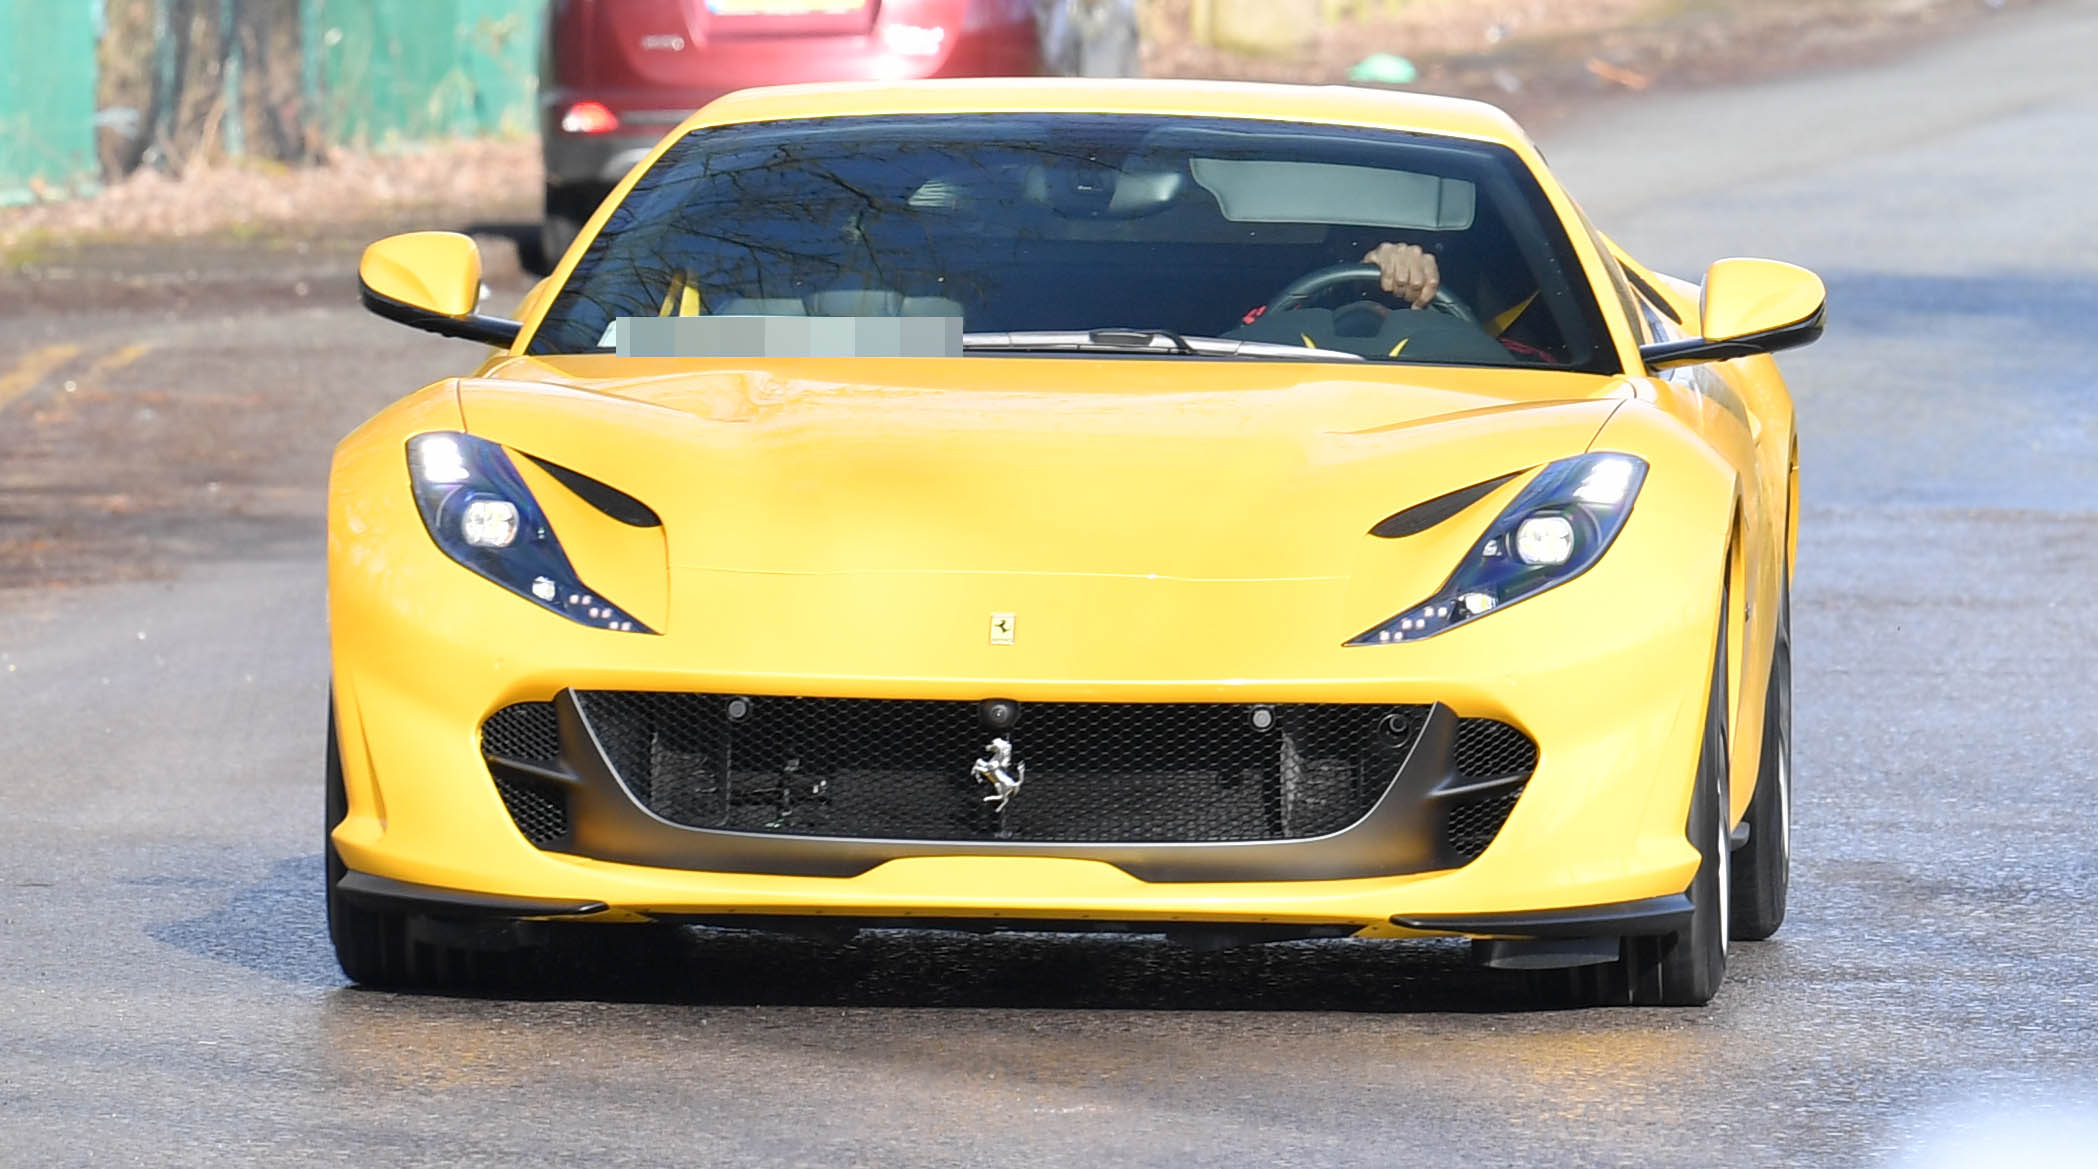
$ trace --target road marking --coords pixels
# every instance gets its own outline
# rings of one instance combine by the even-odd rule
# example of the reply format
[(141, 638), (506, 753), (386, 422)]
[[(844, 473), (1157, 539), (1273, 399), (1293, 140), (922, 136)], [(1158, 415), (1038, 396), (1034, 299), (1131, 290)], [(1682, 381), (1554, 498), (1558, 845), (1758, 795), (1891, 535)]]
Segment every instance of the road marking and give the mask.
[(61, 343), (32, 350), (10, 370), (0, 376), (0, 409), (4, 409), (13, 399), (34, 388), (51, 372), (80, 353), (80, 347)]
[(141, 342), (132, 344), (98, 359), (77, 379), (84, 385), (89, 385), (109, 374), (133, 364), (152, 350), (152, 345)]

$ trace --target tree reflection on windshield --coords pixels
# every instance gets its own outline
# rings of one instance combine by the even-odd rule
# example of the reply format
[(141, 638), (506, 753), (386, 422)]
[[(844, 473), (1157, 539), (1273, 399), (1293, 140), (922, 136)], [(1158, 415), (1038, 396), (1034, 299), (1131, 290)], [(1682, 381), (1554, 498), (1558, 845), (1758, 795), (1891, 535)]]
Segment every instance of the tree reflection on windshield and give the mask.
[[(1600, 330), (1591, 296), (1564, 275), (1579, 270), (1525, 169), (1500, 146), (1193, 118), (1089, 115), (986, 115), (967, 119), (920, 117), (840, 118), (701, 129), (677, 142), (641, 177), (588, 249), (528, 347), (538, 354), (595, 352), (617, 317), (708, 314), (962, 316), (971, 332), (1096, 329), (1112, 325), (1220, 336), (1250, 326), (1274, 293), (1308, 271), (1358, 260), (1367, 248), (1398, 237), (1437, 250), (1452, 284), (1491, 306), (1544, 301), (1508, 327), (1511, 357), (1491, 363), (1579, 366), (1591, 359)], [(1443, 179), (1480, 194), (1476, 215), (1401, 231), (1388, 208), (1297, 221), (1286, 210), (1336, 203), (1290, 187), (1293, 174), (1381, 173), (1384, 167), (1432, 191)], [(1307, 305), (1304, 339), (1382, 359), (1398, 355), (1352, 343), (1345, 324), (1358, 317)], [(1264, 166), (1238, 169), (1266, 187), (1218, 193), (1191, 160), (1255, 160)], [(1225, 202), (1283, 208), (1253, 216), (1226, 213)]]

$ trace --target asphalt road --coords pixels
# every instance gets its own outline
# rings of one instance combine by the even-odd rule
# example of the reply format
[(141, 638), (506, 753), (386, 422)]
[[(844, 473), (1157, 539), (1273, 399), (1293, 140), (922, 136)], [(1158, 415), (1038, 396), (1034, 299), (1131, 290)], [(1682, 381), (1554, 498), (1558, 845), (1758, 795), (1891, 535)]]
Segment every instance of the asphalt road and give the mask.
[(1786, 361), (1801, 404), (1807, 476), (1798, 594), (1797, 862), (1792, 919), (1775, 941), (1737, 949), (1726, 988), (1708, 1010), (1535, 1011), (1444, 944), (1309, 943), (1202, 955), (1143, 940), (868, 936), (849, 946), (697, 933), (648, 960), (602, 955), (540, 1002), (404, 997), (346, 988), (322, 934), (318, 833), (325, 656), (317, 520), (325, 449), (365, 412), (470, 355), (357, 314), (340, 249), (289, 243), (262, 260), (214, 257), (162, 284), (59, 271), (0, 297), (0, 524), (12, 525), (0, 586), (0, 1165), (1397, 1164), (2098, 1165), (2097, 720), (2098, 424), (2089, 369), (2098, 295), (2098, 2), (2067, 0), (1976, 25), (1971, 38), (1862, 71), (1627, 104), (1553, 131), (1544, 145), (1594, 217), (1639, 255), (1682, 273), (1728, 253), (1789, 257), (1826, 273), (1834, 303), (1828, 340)]

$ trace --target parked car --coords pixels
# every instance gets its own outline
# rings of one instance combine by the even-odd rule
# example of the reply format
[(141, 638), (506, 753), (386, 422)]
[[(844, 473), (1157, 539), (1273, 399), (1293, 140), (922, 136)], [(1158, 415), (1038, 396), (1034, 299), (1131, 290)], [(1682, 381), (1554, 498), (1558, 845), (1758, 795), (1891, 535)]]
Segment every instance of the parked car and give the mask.
[(905, 80), (939, 77), (1028, 76), (1057, 72), (1094, 76), (1136, 72), (1137, 20), (1133, 0), (554, 0), (547, 6), (541, 65), (541, 109), (546, 188), (542, 240), (545, 268), (552, 269), (613, 185), (668, 131), (715, 97), (746, 87), (831, 80)]

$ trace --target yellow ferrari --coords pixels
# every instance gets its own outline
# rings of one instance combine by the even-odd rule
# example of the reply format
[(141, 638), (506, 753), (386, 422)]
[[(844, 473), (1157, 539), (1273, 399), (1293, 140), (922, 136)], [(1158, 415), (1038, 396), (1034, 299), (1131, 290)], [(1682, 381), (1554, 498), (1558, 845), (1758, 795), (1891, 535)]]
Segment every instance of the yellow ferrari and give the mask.
[(1466, 937), (1485, 966), (1528, 971), (1559, 1001), (1699, 1005), (1720, 987), (1730, 941), (1766, 938), (1784, 917), (1788, 875), (1789, 599), (1797, 492), (1794, 408), (1769, 353), (1820, 335), (1825, 291), (1814, 274), (1769, 260), (1721, 260), (1694, 286), (1644, 269), (1589, 223), (1515, 123), (1489, 105), (1385, 92), (1209, 83), (966, 81), (778, 88), (724, 97), (676, 129), (618, 186), (513, 320), (482, 314), (479, 256), (465, 236), (423, 232), (376, 242), (361, 261), (364, 304), (386, 318), (494, 347), (472, 372), (413, 392), (349, 435), (333, 457), (328, 525), (333, 698), (327, 767), (329, 923), (343, 970), (370, 985), (461, 987), (529, 971), (554, 945), (656, 923), (835, 934), (861, 928), (1141, 932), (1208, 946), (1325, 937)]

